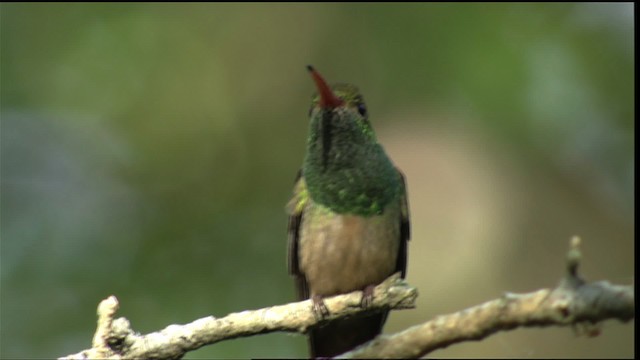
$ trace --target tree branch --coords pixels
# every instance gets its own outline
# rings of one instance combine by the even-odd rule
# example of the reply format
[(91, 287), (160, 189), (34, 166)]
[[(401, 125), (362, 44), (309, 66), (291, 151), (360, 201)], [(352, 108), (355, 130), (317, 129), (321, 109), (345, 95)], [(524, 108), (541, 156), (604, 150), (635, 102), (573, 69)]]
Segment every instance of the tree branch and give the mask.
[(590, 336), (597, 336), (600, 331), (599, 323), (604, 320), (615, 319), (626, 322), (634, 318), (635, 314), (634, 295), (634, 286), (613, 285), (606, 281), (587, 283), (579, 277), (577, 270), (581, 256), (579, 249), (580, 239), (574, 236), (568, 256), (567, 273), (555, 289), (545, 289), (525, 294), (506, 293), (501, 298), (451, 314), (439, 316), (432, 320), (392, 335), (382, 336), (338, 357), (346, 358), (419, 358), (437, 349), (441, 349), (456, 343), (473, 340), (480, 340), (496, 332), (522, 327), (563, 326), (571, 325), (580, 333)]
[(414, 309), (418, 291), (399, 278), (399, 274), (395, 274), (376, 287), (372, 304), (365, 310), (360, 307), (362, 292), (358, 291), (324, 299), (330, 314), (322, 319), (318, 319), (314, 316), (311, 300), (230, 314), (222, 318), (206, 317), (185, 325), (171, 325), (161, 331), (143, 335), (135, 333), (131, 328), (128, 319), (122, 318), (112, 320), (119, 304), (113, 295), (102, 301), (98, 308), (98, 325), (92, 348), (60, 359), (117, 359), (126, 358), (149, 359), (174, 359), (182, 357), (186, 352), (224, 340), (270, 332), (279, 331), (304, 333), (311, 327), (331, 320), (361, 313), (389, 308), (394, 309)]
[[(494, 333), (519, 327), (548, 326), (572, 326), (580, 333), (593, 337), (600, 332), (599, 323), (607, 319), (616, 319), (625, 322), (635, 318), (634, 287), (615, 285), (605, 282), (586, 283), (577, 273), (581, 257), (579, 248), (580, 238), (572, 239), (568, 257), (566, 275), (555, 288), (540, 290), (525, 294), (506, 293), (500, 298), (452, 314), (439, 316), (434, 319), (392, 335), (382, 335), (338, 357), (345, 358), (416, 358), (458, 342), (482, 339)], [(328, 321), (365, 312), (387, 309), (408, 309), (414, 307), (418, 291), (400, 279), (399, 274), (395, 274), (375, 288), (373, 302), (369, 308), (363, 310), (360, 305), (363, 292), (359, 291), (324, 299), (330, 314), (322, 319), (315, 318), (310, 300), (266, 308), (230, 314), (222, 318), (206, 317), (185, 325), (171, 325), (161, 331), (143, 335), (134, 332), (126, 318), (113, 319), (119, 305), (114, 295), (102, 301), (98, 308), (98, 324), (91, 348), (60, 359), (120, 359), (124, 358), (155, 359), (176, 359), (195, 349), (224, 340), (276, 331), (305, 333), (311, 328)]]

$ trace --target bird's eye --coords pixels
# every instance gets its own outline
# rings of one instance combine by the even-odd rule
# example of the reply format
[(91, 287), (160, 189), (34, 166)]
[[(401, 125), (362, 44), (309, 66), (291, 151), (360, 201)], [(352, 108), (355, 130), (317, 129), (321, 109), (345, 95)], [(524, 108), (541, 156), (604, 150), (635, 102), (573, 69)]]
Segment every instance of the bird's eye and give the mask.
[(367, 110), (365, 105), (363, 104), (365, 103), (360, 103), (358, 104), (357, 105), (357, 109), (360, 115), (364, 117), (366, 117), (367, 113)]

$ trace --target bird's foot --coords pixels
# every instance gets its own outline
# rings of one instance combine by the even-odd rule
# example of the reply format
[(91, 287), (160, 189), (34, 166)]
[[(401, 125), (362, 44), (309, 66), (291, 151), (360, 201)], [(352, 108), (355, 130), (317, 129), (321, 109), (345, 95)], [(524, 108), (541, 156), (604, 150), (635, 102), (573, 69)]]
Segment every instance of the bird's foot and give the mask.
[(373, 295), (375, 287), (375, 285), (368, 285), (363, 291), (363, 293), (361, 301), (361, 308), (365, 309), (370, 307), (372, 305), (373, 299)]
[(329, 311), (325, 304), (321, 295), (313, 295), (312, 298), (312, 306), (313, 312), (316, 318), (318, 319), (322, 319), (327, 316), (329, 315)]

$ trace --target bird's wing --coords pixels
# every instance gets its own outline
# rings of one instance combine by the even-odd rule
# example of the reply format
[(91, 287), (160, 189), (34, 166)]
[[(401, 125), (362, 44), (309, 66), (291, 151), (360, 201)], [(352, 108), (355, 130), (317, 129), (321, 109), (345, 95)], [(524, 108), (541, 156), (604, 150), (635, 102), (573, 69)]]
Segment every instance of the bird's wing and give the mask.
[(288, 227), (288, 272), (295, 277), (295, 284), (299, 300), (307, 299), (309, 295), (307, 284), (304, 275), (300, 272), (299, 265), (298, 247), (300, 234), (300, 227), (302, 220), (304, 208), (309, 198), (307, 188), (301, 170), (299, 170), (295, 181), (293, 196), (286, 206), (287, 213), (289, 214)]
[(401, 206), (400, 227), (400, 238), (399, 251), (396, 266), (396, 272), (401, 272), (402, 279), (406, 276), (407, 256), (407, 243), (410, 238), (410, 221), (406, 183), (405, 178), (402, 172), (398, 169), (396, 169), (402, 181), (401, 182), (402, 187), (401, 192)]

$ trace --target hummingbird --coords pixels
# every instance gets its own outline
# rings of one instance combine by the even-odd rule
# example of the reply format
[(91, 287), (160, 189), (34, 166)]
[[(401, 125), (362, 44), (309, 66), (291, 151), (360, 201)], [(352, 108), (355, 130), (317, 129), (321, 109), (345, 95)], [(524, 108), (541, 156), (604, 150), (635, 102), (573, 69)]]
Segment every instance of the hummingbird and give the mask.
[[(307, 68), (317, 88), (309, 110), (310, 126), (303, 164), (296, 177), (292, 199), (287, 203), (288, 221), (288, 269), (294, 280), (299, 300), (312, 299), (314, 313), (322, 316), (328, 313), (322, 298), (362, 290), (363, 294), (361, 306), (366, 308), (373, 298), (373, 288), (394, 273), (399, 272), (405, 278), (407, 261), (407, 242), (410, 237), (409, 213), (404, 175), (397, 169), (378, 142), (368, 117), (366, 105), (357, 87), (350, 84), (337, 84), (330, 86), (310, 64)], [(381, 332), (389, 310), (356, 317), (335, 320), (323, 326), (311, 329), (308, 336), (311, 357), (334, 357), (376, 337)]]

